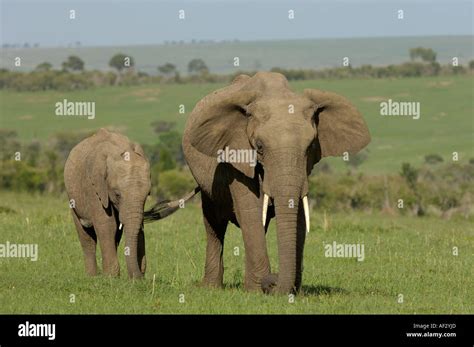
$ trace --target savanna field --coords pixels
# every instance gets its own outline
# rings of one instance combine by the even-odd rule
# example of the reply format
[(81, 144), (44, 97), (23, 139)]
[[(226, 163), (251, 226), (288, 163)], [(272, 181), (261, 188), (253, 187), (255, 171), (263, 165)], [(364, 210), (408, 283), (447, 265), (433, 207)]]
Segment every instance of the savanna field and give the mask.
[[(128, 281), (123, 253), (123, 239), (120, 247), (122, 276), (118, 278), (89, 278), (85, 275), (82, 252), (71, 217), (66, 196), (56, 196), (2, 191), (0, 202), (0, 242), (38, 243), (39, 260), (0, 258), (0, 313), (328, 313), (474, 313), (474, 293), (472, 286), (474, 263), (474, 233), (472, 216), (467, 219), (457, 215), (448, 220), (432, 216), (388, 215), (376, 211), (341, 213), (312, 208), (311, 229), (306, 241), (302, 292), (293, 299), (286, 296), (269, 296), (243, 291), (243, 278), (245, 253), (240, 229), (230, 226), (226, 235), (224, 290), (202, 288), (199, 284), (203, 274), (206, 243), (198, 197), (167, 219), (146, 225), (147, 273), (144, 281)], [(290, 83), (294, 90), (317, 88), (336, 92), (349, 98), (364, 115), (372, 135), (368, 158), (358, 170), (366, 174), (397, 173), (402, 162), (421, 164), (426, 154), (437, 153), (448, 162), (456, 151), (462, 164), (474, 157), (472, 103), (474, 99), (472, 76), (440, 76), (417, 78), (302, 81)], [(222, 86), (215, 84), (174, 84), (102, 88), (73, 92), (21, 92), (1, 91), (1, 128), (16, 130), (20, 139), (48, 141), (51, 135), (64, 130), (93, 130), (103, 127), (113, 127), (140, 143), (153, 143), (155, 135), (149, 124), (157, 119), (176, 122), (178, 131), (182, 131), (187, 115), (201, 97)], [(94, 120), (78, 117), (58, 116), (54, 115), (54, 104), (65, 99), (72, 101), (96, 101), (96, 116)], [(379, 116), (380, 102), (388, 100), (421, 102), (421, 116), (418, 121), (409, 117)], [(324, 244), (334, 242), (364, 244), (365, 260), (359, 262), (355, 259), (325, 257)], [(275, 222), (273, 221), (266, 237), (273, 271), (278, 271)], [(326, 160), (339, 172), (345, 167), (340, 158)], [(180, 104), (185, 105), (185, 114), (178, 113)]]
[[(304, 259), (304, 291), (291, 302), (288, 296), (270, 296), (243, 291), (244, 249), (240, 229), (230, 227), (226, 236), (224, 290), (203, 288), (199, 284), (203, 274), (205, 251), (205, 234), (198, 205), (192, 203), (165, 220), (145, 225), (148, 269), (145, 280), (133, 283), (127, 278), (123, 252), (123, 240), (120, 247), (122, 276), (118, 278), (85, 277), (82, 252), (67, 206), (67, 199), (21, 194), (3, 193), (2, 203), (16, 212), (1, 213), (2, 240), (20, 243), (37, 243), (39, 249), (37, 262), (26, 259), (2, 259), (0, 269), (0, 301), (1, 313), (258, 313), (420, 313), (473, 313), (474, 294), (472, 290), (473, 248), (474, 237), (471, 222), (463, 219), (446, 221), (435, 218), (393, 217), (364, 214), (333, 214), (312, 213), (312, 228), (307, 237)], [(365, 259), (359, 263), (355, 258), (325, 258), (324, 243), (363, 243), (365, 250)], [(267, 236), (269, 251), (273, 270), (277, 270), (276, 231), (273, 222)], [(453, 256), (453, 247), (458, 247), (458, 256)], [(399, 294), (403, 294), (403, 303), (399, 303)], [(75, 297), (75, 303), (70, 303), (72, 293)]]
[[(372, 141), (367, 148), (371, 154), (361, 168), (367, 172), (393, 172), (399, 169), (402, 162), (421, 163), (425, 155), (435, 153), (449, 159), (455, 150), (466, 161), (474, 156), (472, 137), (472, 116), (473, 82), (471, 76), (440, 76), (429, 77), (394, 79), (362, 79), (303, 81), (289, 83), (294, 91), (302, 92), (306, 88), (316, 88), (335, 92), (345, 96), (354, 103), (364, 116), (372, 135)], [(140, 86), (97, 88), (83, 91), (67, 92), (50, 91), (44, 92), (25, 92), (1, 91), (1, 127), (17, 131), (20, 138), (26, 140), (36, 139), (46, 140), (54, 134), (63, 131), (87, 130), (94, 131), (101, 127), (107, 126), (124, 133), (133, 140), (142, 143), (153, 143), (157, 139), (149, 123), (158, 120), (176, 122), (177, 130), (182, 131), (187, 116), (202, 97), (224, 85), (223, 84), (148, 85)], [(421, 119), (415, 120), (408, 116), (380, 116), (380, 103), (389, 99), (396, 101), (420, 101)], [(55, 115), (55, 104), (64, 100), (73, 101), (96, 101), (95, 120), (89, 120), (84, 117)], [(343, 166), (340, 159), (328, 159), (327, 162), (336, 167)], [(179, 114), (179, 105), (184, 105), (185, 113)]]

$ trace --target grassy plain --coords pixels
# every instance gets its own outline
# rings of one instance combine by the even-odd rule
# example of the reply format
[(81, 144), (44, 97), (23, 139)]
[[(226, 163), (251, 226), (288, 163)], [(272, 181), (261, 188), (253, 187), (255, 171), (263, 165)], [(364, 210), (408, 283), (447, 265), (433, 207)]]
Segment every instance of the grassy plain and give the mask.
[[(402, 162), (408, 162), (417, 165), (423, 162), (425, 154), (440, 154), (446, 162), (452, 160), (452, 152), (458, 152), (460, 161), (465, 162), (474, 157), (474, 149), (472, 136), (474, 128), (473, 117), (474, 88), (472, 76), (434, 77), (394, 79), (365, 79), (304, 81), (291, 83), (292, 88), (298, 92), (306, 88), (317, 88), (336, 92), (349, 98), (363, 114), (368, 124), (373, 139), (368, 147), (369, 157), (360, 169), (369, 172), (398, 172)], [(222, 86), (218, 84), (188, 84), (184, 85), (151, 85), (128, 87), (112, 87), (66, 93), (57, 91), (16, 93), (11, 91), (0, 91), (1, 118), (0, 127), (16, 130), (22, 140), (36, 139), (45, 140), (60, 131), (94, 130), (108, 125), (124, 133), (134, 140), (143, 143), (152, 143), (157, 140), (150, 123), (157, 120), (174, 121), (181, 132), (187, 117), (201, 97)], [(92, 120), (82, 117), (55, 115), (55, 104), (65, 99), (72, 101), (96, 101), (96, 117)], [(411, 101), (420, 103), (421, 117), (417, 120), (404, 116), (380, 116), (380, 103), (389, 99), (396, 101)], [(337, 168), (343, 167), (341, 158), (327, 160)], [(185, 114), (178, 113), (180, 104), (185, 105)]]
[[(128, 281), (123, 255), (120, 257), (122, 276), (114, 279), (101, 276), (89, 278), (85, 275), (81, 249), (65, 198), (2, 192), (0, 220), (1, 230), (0, 243), (38, 243), (39, 255), (37, 262), (16, 258), (0, 258), (0, 313), (186, 313), (296, 313), (316, 314), (324, 313), (474, 313), (474, 294), (472, 290), (474, 233), (471, 222), (461, 219), (446, 221), (435, 218), (391, 217), (374, 214), (327, 214), (330, 226), (324, 231), (322, 213), (314, 211), (312, 215), (312, 229), (307, 238), (304, 260), (304, 284), (302, 293), (291, 303), (288, 296), (268, 296), (258, 293), (249, 293), (242, 290), (245, 251), (239, 228), (232, 227), (228, 230), (225, 251), (225, 290), (203, 288), (199, 286), (204, 267), (205, 235), (198, 205), (191, 203), (166, 220), (145, 225), (148, 267), (145, 280), (137, 282)], [(326, 258), (324, 245), (334, 241), (341, 243), (364, 243), (365, 259), (359, 262), (353, 258)], [(267, 236), (273, 271), (277, 269), (276, 234), (273, 222)], [(458, 256), (453, 255), (453, 247), (458, 247)], [(72, 293), (76, 302), (70, 302)], [(402, 294), (404, 303), (398, 303)], [(119, 251), (123, 254), (123, 241)]]

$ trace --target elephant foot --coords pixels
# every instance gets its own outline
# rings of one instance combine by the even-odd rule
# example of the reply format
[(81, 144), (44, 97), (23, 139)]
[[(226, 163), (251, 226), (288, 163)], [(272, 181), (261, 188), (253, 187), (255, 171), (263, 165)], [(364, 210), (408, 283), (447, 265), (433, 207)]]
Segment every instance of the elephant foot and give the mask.
[(97, 269), (86, 269), (86, 275), (90, 277), (94, 277), (98, 276), (98, 272)]
[(263, 278), (261, 284), (261, 288), (265, 294), (269, 294), (273, 293), (277, 284), (278, 280), (278, 274), (269, 274)]
[(118, 265), (118, 264), (115, 266), (108, 267), (104, 269), (103, 268), (103, 273), (105, 276), (114, 277), (120, 277), (120, 269)]
[(252, 292), (259, 291), (263, 288), (262, 287), (261, 283), (253, 282), (244, 282), (244, 289), (247, 291)]
[(246, 273), (244, 280), (244, 287), (246, 291), (261, 291), (262, 289), (262, 280), (271, 274), (270, 273), (267, 269), (264, 273), (249, 273), (251, 274)]
[(87, 259), (86, 257), (85, 264), (85, 270), (87, 275), (92, 277), (93, 276), (97, 276), (98, 274), (98, 270), (96, 260), (94, 255), (94, 258), (90, 259)]
[(207, 280), (209, 279), (204, 278), (199, 284), (198, 286), (201, 287), (218, 289), (222, 289), (223, 287), (223, 283), (219, 281)]
[(138, 272), (136, 273), (129, 273), (129, 278), (135, 280), (135, 279), (139, 280), (144, 279), (144, 274), (142, 272)]

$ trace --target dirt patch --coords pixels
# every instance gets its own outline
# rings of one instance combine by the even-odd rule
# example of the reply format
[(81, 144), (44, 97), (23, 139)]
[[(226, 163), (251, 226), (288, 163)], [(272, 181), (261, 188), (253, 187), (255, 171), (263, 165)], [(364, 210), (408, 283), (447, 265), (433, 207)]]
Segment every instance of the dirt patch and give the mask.
[(362, 101), (369, 102), (380, 102), (388, 100), (388, 97), (378, 96), (367, 96), (369, 97), (365, 97), (361, 98)]
[(126, 94), (126, 95), (130, 95), (142, 98), (155, 98), (155, 100), (160, 93), (160, 89), (156, 88), (142, 88), (144, 89), (135, 90)]
[(158, 100), (158, 98), (156, 97), (148, 97), (140, 99), (143, 101), (150, 102), (154, 102)]
[(441, 81), (437, 82), (432, 82), (428, 83), (428, 86), (431, 87), (439, 88), (440, 87), (447, 87), (453, 84), (453, 81)]
[(434, 116), (433, 117), (434, 120), (438, 120), (447, 116), (448, 114), (445, 112), (441, 112), (439, 113)]
[(50, 102), (52, 101), (52, 97), (48, 95), (35, 95), (31, 96), (27, 96), (25, 99), (26, 102), (31, 103), (36, 103), (40, 102), (41, 103)]
[(33, 116), (31, 115), (24, 115), (17, 118), (20, 120), (29, 120), (33, 119)]

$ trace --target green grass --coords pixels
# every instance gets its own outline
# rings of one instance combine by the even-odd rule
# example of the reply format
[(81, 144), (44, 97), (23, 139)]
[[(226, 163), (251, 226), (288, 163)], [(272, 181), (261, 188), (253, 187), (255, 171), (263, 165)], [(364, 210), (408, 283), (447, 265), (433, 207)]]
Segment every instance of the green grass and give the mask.
[[(148, 265), (145, 281), (131, 282), (126, 276), (116, 279), (102, 277), (90, 278), (85, 277), (81, 248), (69, 213), (66, 199), (2, 192), (0, 207), (0, 242), (35, 243), (39, 244), (39, 261), (0, 258), (0, 313), (474, 313), (474, 294), (472, 282), (474, 232), (471, 220), (455, 219), (448, 221), (435, 218), (391, 217), (374, 214), (329, 214), (331, 228), (323, 231), (321, 211), (313, 211), (312, 228), (306, 244), (303, 293), (291, 304), (286, 296), (268, 296), (243, 291), (244, 249), (239, 229), (231, 227), (227, 233), (225, 255), (225, 290), (212, 290), (198, 286), (204, 269), (205, 235), (199, 208), (193, 204), (162, 221), (146, 226)], [(360, 169), (368, 173), (397, 172), (402, 162), (421, 163), (425, 154), (440, 153), (447, 162), (455, 150), (463, 162), (474, 156), (472, 137), (473, 127), (473, 81), (469, 76), (382, 80), (307, 81), (291, 83), (295, 90), (301, 91), (305, 88), (319, 88), (337, 92), (349, 98), (364, 114), (372, 135), (369, 158)], [(1, 128), (15, 129), (22, 140), (39, 139), (45, 141), (59, 131), (93, 130), (105, 126), (114, 126), (134, 140), (150, 144), (156, 140), (149, 123), (157, 119), (177, 122), (178, 130), (182, 130), (186, 117), (200, 98), (221, 86), (214, 84), (164, 85), (106, 88), (70, 93), (51, 92), (23, 93), (1, 91)], [(96, 120), (64, 118), (54, 116), (54, 104), (65, 98), (72, 101), (96, 101)], [(397, 117), (385, 118), (379, 115), (379, 104), (384, 98), (400, 101), (419, 101), (421, 105), (421, 120)], [(365, 247), (365, 260), (325, 258), (323, 244), (333, 242), (345, 243), (363, 243)], [(267, 237), (273, 269), (277, 266), (276, 236), (273, 224)], [(333, 167), (343, 168), (341, 159), (329, 159)], [(181, 103), (186, 106), (186, 115), (180, 115), (177, 108)], [(124, 258), (120, 256), (122, 273), (126, 274)], [(452, 255), (452, 247), (459, 247), (459, 256)], [(396, 302), (400, 293), (405, 298), (402, 304)], [(240, 256), (233, 255), (234, 247), (239, 247)], [(75, 295), (76, 303), (69, 303), (71, 293)], [(184, 293), (185, 303), (179, 303), (179, 295)], [(156, 277), (154, 293), (152, 283), (153, 273)], [(9, 213), (7, 207), (16, 212)]]
[[(228, 230), (225, 251), (225, 290), (203, 288), (198, 285), (202, 277), (205, 247), (205, 235), (198, 206), (191, 204), (165, 220), (146, 226), (146, 234), (148, 267), (145, 281), (132, 282), (127, 277), (124, 256), (120, 256), (122, 277), (113, 279), (101, 276), (89, 279), (85, 274), (81, 248), (69, 213), (66, 199), (6, 192), (2, 192), (1, 206), (11, 208), (15, 213), (0, 207), (1, 243), (8, 241), (18, 243), (38, 243), (39, 259), (35, 263), (27, 259), (0, 258), (0, 313), (259, 313), (474, 313), (474, 294), (472, 282), (474, 232), (471, 220), (454, 220), (446, 221), (433, 218), (392, 217), (373, 214), (341, 214), (328, 216), (330, 227), (325, 232), (322, 228), (322, 213), (312, 213), (312, 229), (307, 239), (304, 261), (305, 266), (303, 293), (297, 296), (294, 303), (289, 303), (288, 296), (268, 296), (258, 293), (248, 293), (243, 290), (244, 248), (239, 229), (232, 227)], [(345, 243), (363, 243), (365, 247), (365, 260), (361, 262), (351, 259), (324, 257), (323, 241)], [(275, 229), (273, 222), (267, 238), (272, 265), (275, 271), (277, 260)], [(459, 247), (459, 256), (452, 255), (452, 247)], [(240, 247), (240, 256), (234, 256), (234, 247)], [(403, 294), (404, 303), (397, 303), (398, 294)], [(184, 294), (185, 303), (179, 303), (179, 294)], [(154, 293), (152, 289), (153, 273), (156, 277)], [(75, 303), (69, 303), (71, 293), (75, 295)], [(119, 252), (123, 254), (123, 241)]]
[[(360, 109), (368, 123), (372, 136), (372, 141), (368, 148), (370, 152), (368, 160), (360, 167), (367, 172), (397, 172), (404, 161), (420, 165), (425, 155), (435, 153), (442, 155), (445, 161), (450, 161), (454, 152), (458, 152), (460, 160), (465, 162), (474, 156), (473, 137), (473, 105), (474, 93), (472, 76), (451, 76), (430, 78), (335, 80), (307, 81), (290, 83), (295, 90), (301, 91), (305, 88), (318, 88), (333, 91), (348, 97)], [(1, 115), (0, 128), (16, 129), (21, 139), (28, 140), (35, 138), (46, 140), (59, 131), (94, 130), (106, 126), (112, 126), (128, 135), (131, 139), (144, 143), (152, 143), (157, 140), (149, 123), (158, 120), (176, 121), (178, 130), (182, 131), (187, 116), (201, 97), (222, 86), (218, 84), (188, 84), (186, 85), (155, 85), (128, 87), (113, 87), (67, 93), (50, 91), (46, 92), (20, 93), (5, 91), (0, 91)], [(92, 120), (54, 115), (55, 103), (65, 98), (71, 101), (96, 101), (96, 118)], [(421, 118), (416, 120), (406, 117), (380, 116), (380, 102), (389, 98), (398, 101), (415, 101), (421, 103)], [(342, 168), (343, 164), (341, 158), (327, 159), (335, 168)], [(179, 104), (185, 105), (186, 114), (178, 114)]]

